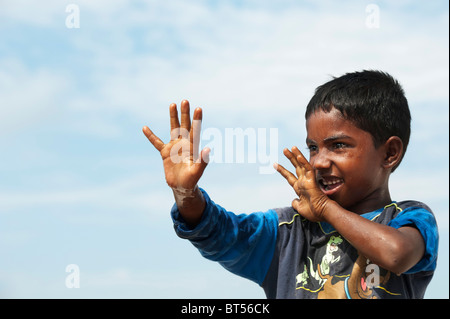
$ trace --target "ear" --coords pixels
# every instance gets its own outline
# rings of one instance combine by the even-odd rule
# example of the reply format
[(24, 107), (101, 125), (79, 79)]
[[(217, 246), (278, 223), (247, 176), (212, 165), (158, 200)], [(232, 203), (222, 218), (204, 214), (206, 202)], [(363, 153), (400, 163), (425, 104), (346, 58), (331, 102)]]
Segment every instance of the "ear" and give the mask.
[(401, 160), (403, 156), (403, 144), (402, 140), (398, 137), (396, 136), (392, 136), (386, 141), (384, 145), (384, 149), (385, 153), (384, 154), (384, 158), (383, 167), (388, 168), (394, 168)]

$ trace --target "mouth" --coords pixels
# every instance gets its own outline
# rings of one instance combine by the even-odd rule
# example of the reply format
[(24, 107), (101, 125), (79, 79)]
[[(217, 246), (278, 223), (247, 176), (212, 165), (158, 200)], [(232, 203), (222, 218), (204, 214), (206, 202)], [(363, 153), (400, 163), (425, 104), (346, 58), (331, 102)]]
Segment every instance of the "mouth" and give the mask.
[(340, 178), (332, 176), (323, 177), (325, 176), (323, 176), (318, 179), (318, 183), (320, 188), (325, 195), (329, 196), (335, 193), (343, 186), (344, 182), (342, 178)]

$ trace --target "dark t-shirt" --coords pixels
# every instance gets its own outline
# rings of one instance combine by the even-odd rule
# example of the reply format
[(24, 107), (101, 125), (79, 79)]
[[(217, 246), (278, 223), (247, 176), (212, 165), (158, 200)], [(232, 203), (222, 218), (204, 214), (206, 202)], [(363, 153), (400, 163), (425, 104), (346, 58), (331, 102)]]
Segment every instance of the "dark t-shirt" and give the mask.
[(406, 272), (398, 276), (377, 266), (358, 253), (330, 224), (323, 222), (311, 222), (303, 218), (291, 207), (238, 215), (228, 211), (213, 202), (203, 189), (202, 191), (207, 203), (200, 222), (193, 230), (189, 228), (174, 205), (171, 212), (175, 230), (179, 237), (190, 240), (205, 258), (219, 262), (225, 269), (255, 282), (263, 288), (268, 298), (423, 298), (425, 290), (433, 275), (436, 266), (438, 246), (438, 234), (436, 222), (432, 210), (422, 203), (413, 201), (406, 201), (392, 204), (361, 216), (375, 222), (397, 228), (405, 226), (417, 227), (425, 241), (425, 254), (417, 264)]
[[(359, 299), (382, 298), (423, 298), (427, 286), (433, 276), (435, 265), (435, 256), (427, 256), (422, 260), (421, 271), (415, 271), (414, 267), (407, 272), (399, 276), (378, 266), (363, 256), (340, 235), (331, 225), (321, 222), (311, 222), (303, 218), (293, 208), (276, 209), (279, 219), (279, 224), (276, 248), (272, 262), (266, 277), (262, 285), (267, 294), (268, 298), (338, 298)], [(420, 202), (406, 201), (392, 204), (381, 210), (375, 211), (365, 217), (377, 223), (388, 225), (400, 214), (399, 221), (401, 216), (408, 212), (416, 218), (432, 218), (431, 210)], [(403, 221), (401, 226), (416, 226)], [(424, 234), (428, 237), (436, 234)], [(434, 240), (430, 238), (428, 245)]]

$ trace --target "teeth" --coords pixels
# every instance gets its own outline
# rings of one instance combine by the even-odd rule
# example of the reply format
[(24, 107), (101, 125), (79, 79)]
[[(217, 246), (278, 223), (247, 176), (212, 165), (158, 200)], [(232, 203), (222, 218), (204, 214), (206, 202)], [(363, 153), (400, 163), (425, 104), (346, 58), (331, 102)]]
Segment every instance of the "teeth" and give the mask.
[(333, 185), (339, 183), (343, 182), (342, 181), (341, 179), (337, 180), (327, 181), (324, 180), (322, 181), (324, 185), (328, 186), (329, 185)]

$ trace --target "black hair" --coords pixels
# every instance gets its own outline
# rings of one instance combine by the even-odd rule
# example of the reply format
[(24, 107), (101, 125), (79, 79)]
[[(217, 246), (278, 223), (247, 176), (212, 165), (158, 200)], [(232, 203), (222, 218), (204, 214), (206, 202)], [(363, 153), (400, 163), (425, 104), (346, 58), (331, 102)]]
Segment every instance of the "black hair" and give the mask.
[[(403, 141), (403, 149), (402, 160), (409, 142), (410, 134), (411, 115), (403, 89), (397, 80), (385, 72), (368, 70), (365, 70), (360, 72), (348, 73), (340, 77), (333, 79), (317, 88), (314, 95), (307, 106), (305, 117), (307, 120), (310, 115), (319, 110), (329, 112), (334, 108), (338, 110), (346, 120), (350, 120), (354, 125), (363, 130), (369, 132), (372, 136), (375, 147), (380, 146), (392, 136), (397, 136)], [(397, 168), (401, 161), (393, 168), (392, 172)]]

